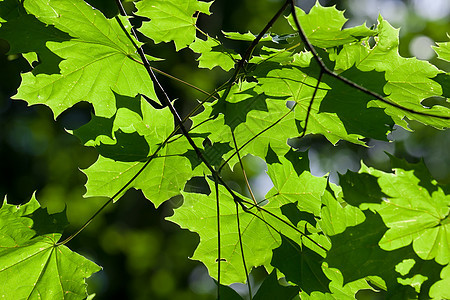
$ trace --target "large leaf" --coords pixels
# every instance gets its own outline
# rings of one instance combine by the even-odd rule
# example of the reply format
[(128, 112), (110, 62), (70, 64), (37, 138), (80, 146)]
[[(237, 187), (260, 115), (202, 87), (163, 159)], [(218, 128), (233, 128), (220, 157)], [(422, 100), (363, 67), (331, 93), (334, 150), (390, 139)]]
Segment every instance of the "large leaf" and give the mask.
[[(283, 97), (290, 101), (294, 101), (295, 119), (298, 120), (300, 125), (298, 131), (302, 132), (305, 125), (305, 121), (309, 113), (309, 119), (305, 134), (322, 134), (331, 142), (335, 144), (342, 139), (358, 144), (364, 144), (359, 140), (363, 137), (360, 133), (365, 133), (370, 130), (369, 128), (363, 132), (356, 130), (347, 130), (344, 123), (346, 119), (340, 120), (337, 111), (321, 109), (321, 103), (328, 92), (334, 91), (332, 86), (320, 82), (314, 99), (312, 99), (317, 82), (316, 78), (319, 73), (318, 67), (310, 66), (311, 56), (305, 53), (301, 53), (293, 55), (293, 62), (290, 64), (279, 63), (268, 60), (263, 62), (258, 65), (252, 74), (256, 77), (259, 83), (257, 90), (270, 97)], [(361, 114), (360, 112), (364, 111), (364, 102), (359, 103), (354, 108), (354, 112), (352, 106), (357, 100), (348, 97), (344, 95), (344, 98), (338, 96), (334, 97), (330, 94), (332, 101), (339, 97), (339, 101), (344, 103), (346, 107), (351, 107), (351, 111), (345, 113), (355, 116)], [(279, 100), (277, 109), (287, 111), (284, 103)], [(386, 133), (386, 128), (382, 122), (378, 124), (368, 124), (368, 126), (381, 126)], [(340, 83), (336, 91), (337, 94), (342, 86)], [(348, 90), (340, 90), (344, 93), (348, 93)], [(335, 80), (332, 84), (339, 84)], [(289, 130), (297, 129), (297, 126)], [(367, 109), (365, 113), (370, 113)], [(308, 109), (311, 104), (311, 110)]]
[(276, 199), (277, 203), (285, 204), (293, 202), (298, 202), (297, 205), (301, 211), (305, 211), (313, 214), (316, 216), (320, 216), (320, 209), (322, 205), (321, 197), (324, 193), (327, 182), (326, 178), (315, 177), (306, 171), (299, 175), (294, 168), (293, 165), (284, 158), (279, 159), (283, 164), (273, 164), (268, 167), (268, 173), (274, 185), (274, 186), (267, 194), (265, 198), (272, 201)]
[[(385, 250), (392, 250), (407, 246), (412, 243), (414, 250), (420, 258), (428, 260), (434, 258), (439, 264), (448, 264), (450, 259), (450, 251), (448, 244), (450, 237), (450, 224), (449, 220), (450, 208), (450, 195), (446, 195), (441, 187), (432, 179), (423, 163), (413, 165), (393, 158), (393, 163), (396, 167), (393, 173), (385, 173), (363, 165), (360, 173), (349, 173), (342, 176), (344, 200), (348, 200), (350, 204), (360, 206), (364, 203), (379, 203), (371, 206), (381, 215), (384, 222), (389, 229), (380, 241), (381, 248)], [(401, 169), (400, 166), (405, 167), (410, 170)], [(360, 188), (365, 184), (365, 189)]]
[[(61, 42), (47, 42), (46, 47), (52, 52), (63, 59), (59, 66), (61, 74), (38, 74), (26, 73), (22, 75), (22, 83), (15, 98), (25, 100), (30, 104), (47, 104), (52, 110), (55, 117), (68, 108), (81, 101), (92, 102), (97, 116), (111, 117), (116, 111), (113, 91), (120, 94), (134, 97), (138, 93), (145, 94), (153, 100), (157, 100), (151, 80), (144, 66), (140, 62), (136, 50), (116, 19), (110, 20), (81, 0), (50, 0), (46, 1), (32, 0), (26, 0), (24, 4), (26, 11), (36, 16), (42, 22), (52, 26), (69, 34), (73, 39)], [(120, 18), (127, 27), (128, 21), (124, 18)], [(17, 27), (17, 34), (21, 34), (22, 27)], [(44, 36), (45, 42), (49, 39)]]
[(384, 224), (380, 216), (370, 212), (365, 212), (366, 218), (364, 222), (356, 226), (347, 228), (343, 233), (337, 235), (331, 236), (332, 248), (328, 251), (326, 261), (330, 267), (339, 269), (342, 273), (344, 278), (344, 283), (349, 282), (369, 276), (379, 276), (385, 281), (387, 288), (389, 297), (393, 298), (396, 297), (403, 299), (414, 296), (416, 292), (411, 286), (399, 284), (398, 278), (400, 275), (396, 274), (395, 269), (397, 265), (406, 259), (414, 260), (415, 264), (413, 268), (409, 271), (408, 276), (414, 276), (419, 274), (428, 278), (420, 289), (420, 293), (426, 297), (432, 283), (439, 279), (439, 274), (442, 267), (433, 261), (424, 261), (419, 258), (411, 247), (405, 247), (392, 251), (388, 251), (381, 249), (378, 243), (387, 229)]
[[(301, 241), (301, 233), (290, 225), (288, 219), (284, 217), (280, 210), (281, 205), (279, 199), (269, 199), (269, 203), (264, 206), (264, 210), (252, 208), (247, 212), (243, 211), (241, 205), (236, 203), (231, 196), (223, 186), (219, 186), (218, 192), (220, 215), (220, 232), (217, 228), (217, 212), (216, 191), (213, 183), (209, 182), (211, 192), (209, 195), (193, 193), (183, 193), (185, 203), (180, 208), (176, 209), (174, 215), (166, 219), (200, 235), (200, 243), (191, 259), (200, 260), (207, 266), (210, 276), (216, 278), (218, 267), (217, 259), (218, 253), (218, 233), (221, 237), (221, 282), (226, 285), (235, 282), (245, 282), (246, 278), (243, 264), (239, 238), (239, 231), (241, 236), (245, 261), (248, 273), (252, 267), (261, 266), (271, 269), (270, 262), (273, 256), (270, 250), (280, 246), (281, 240), (278, 232), (282, 232), (290, 238), (297, 241)], [(246, 201), (252, 201), (242, 196), (240, 197)], [(239, 219), (239, 230), (237, 218)]]
[(177, 51), (187, 46), (193, 42), (195, 38), (197, 17), (192, 16), (197, 12), (210, 14), (209, 9), (210, 3), (194, 0), (187, 0), (183, 1), (173, 0), (145, 0), (137, 3), (136, 6), (138, 10), (136, 14), (150, 19), (150, 21), (144, 23), (140, 29), (141, 32), (152, 39), (156, 43), (174, 41)]
[(65, 212), (49, 215), (46, 210), (41, 208), (34, 196), (29, 202), (21, 206), (11, 205), (4, 201), (0, 211), (0, 279), (1, 283), (0, 296), (5, 299), (85, 299), (87, 295), (85, 279), (101, 269), (98, 265), (73, 252), (65, 246), (56, 244), (61, 236), (62, 230), (67, 224)]
[(422, 188), (418, 185), (419, 181), (414, 175), (413, 171), (405, 171), (397, 168), (394, 174), (383, 174), (378, 181), (383, 190), (388, 196), (388, 200), (383, 202), (377, 210), (385, 223), (389, 229), (380, 241), (380, 245), (383, 249), (391, 250), (406, 246), (412, 243), (414, 250), (421, 259), (434, 259), (441, 264), (448, 264), (450, 261), (450, 250), (449, 246), (450, 236), (450, 195), (445, 195), (441, 188), (430, 194), (427, 190)]
[[(246, 278), (242, 259), (237, 221), (239, 216), (241, 238), (248, 273), (252, 267), (263, 265), (269, 266), (272, 253), (266, 250), (279, 246), (280, 238), (277, 233), (254, 215), (243, 212), (241, 206), (236, 204), (224, 187), (219, 186), (218, 196), (220, 205), (220, 233), (217, 228), (216, 193), (214, 185), (210, 184), (211, 193), (208, 195), (192, 193), (183, 193), (185, 203), (180, 208), (176, 209), (174, 215), (166, 219), (200, 235), (200, 243), (191, 259), (202, 261), (208, 269), (210, 276), (217, 278), (218, 262), (218, 252), (217, 235), (221, 234), (221, 283), (228, 284), (235, 282), (245, 282)], [(256, 213), (261, 217), (261, 213)]]
[(98, 159), (94, 164), (84, 171), (88, 178), (86, 196), (102, 196), (111, 197), (129, 182), (136, 174), (141, 173), (126, 188), (123, 193), (130, 188), (141, 189), (146, 197), (157, 206), (172, 197), (179, 194), (188, 179), (194, 176), (190, 162), (186, 157), (182, 156), (190, 147), (185, 138), (178, 136), (161, 148), (161, 149), (148, 165), (144, 168), (145, 162), (171, 134), (174, 128), (173, 121), (169, 108), (155, 109), (146, 101), (139, 97), (133, 98), (116, 95), (117, 113), (110, 119), (94, 116), (91, 122), (73, 132), (85, 145), (95, 146), (100, 155)]
[(345, 45), (336, 58), (336, 69), (340, 71), (349, 69), (353, 65), (365, 72), (374, 70), (378, 72), (384, 72), (386, 83), (383, 89), (383, 93), (387, 95), (387, 99), (393, 102), (398, 107), (377, 101), (369, 104), (374, 107), (381, 107), (386, 108), (385, 111), (397, 124), (406, 128), (405, 117), (439, 128), (446, 128), (450, 126), (450, 109), (440, 106), (434, 106), (431, 108), (424, 107), (421, 103), (426, 98), (442, 95), (442, 88), (440, 84), (432, 79), (442, 72), (428, 62), (419, 60), (415, 58), (405, 58), (400, 56), (398, 52), (399, 39), (398, 38), (398, 30), (394, 29), (388, 22), (380, 17), (377, 29), (378, 33), (375, 46), (371, 47), (368, 42), (356, 43)]

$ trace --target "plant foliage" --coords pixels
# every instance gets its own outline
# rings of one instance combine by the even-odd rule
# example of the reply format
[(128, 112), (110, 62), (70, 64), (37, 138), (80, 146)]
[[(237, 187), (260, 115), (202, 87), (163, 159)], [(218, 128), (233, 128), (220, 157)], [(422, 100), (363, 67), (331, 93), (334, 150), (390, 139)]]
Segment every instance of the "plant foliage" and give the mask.
[[(209, 15), (212, 3), (194, 0), (144, 0), (136, 2), (133, 16), (127, 16), (119, 2), (120, 15), (110, 19), (82, 0), (2, 0), (0, 4), (0, 37), (10, 42), (10, 54), (23, 54), (34, 68), (22, 75), (22, 82), (14, 98), (48, 106), (56, 117), (82, 100), (92, 104), (94, 113), (90, 122), (72, 132), (84, 145), (97, 148), (99, 156), (95, 163), (83, 171), (87, 175), (86, 197), (104, 196), (115, 202), (130, 188), (139, 189), (156, 207), (175, 195), (182, 195), (184, 202), (168, 220), (199, 235), (200, 242), (192, 258), (203, 263), (218, 285), (218, 297), (236, 299), (241, 297), (225, 285), (246, 282), (252, 299), (290, 299), (299, 294), (301, 299), (353, 299), (360, 289), (385, 289), (390, 299), (412, 297), (444, 299), (449, 297), (450, 225), (450, 199), (447, 188), (433, 180), (423, 163), (413, 165), (391, 156), (392, 172), (386, 172), (362, 165), (359, 171), (340, 175), (340, 186), (330, 183), (327, 176), (316, 177), (311, 174), (307, 151), (299, 151), (293, 142), (313, 134), (323, 135), (332, 145), (342, 140), (365, 146), (368, 139), (386, 140), (394, 125), (406, 128), (411, 120), (441, 129), (449, 128), (450, 110), (444, 106), (425, 107), (421, 101), (431, 97), (448, 98), (449, 74), (425, 61), (400, 56), (398, 50), (398, 31), (380, 16), (377, 25), (370, 29), (365, 25), (343, 29), (346, 20), (341, 10), (316, 4), (308, 14), (287, 0), (259, 34), (226, 32), (216, 38), (206, 35), (196, 24), (199, 14)], [(0, 294), (7, 299), (82, 299), (87, 297), (84, 279), (100, 269), (97, 265), (72, 252), (65, 246), (77, 233), (59, 242), (66, 221), (64, 212), (49, 216), (34, 199), (18, 208), (5, 202), (1, 208), (0, 263)], [(174, 95), (165, 90), (155, 73), (164, 73), (152, 67), (152, 47), (140, 47), (149, 39), (156, 43), (173, 43), (175, 52), (186, 47), (198, 54), (198, 68), (219, 68), (230, 73), (228, 81), (203, 98), (187, 117), (180, 116), (173, 104)], [(239, 194), (221, 176), (225, 167), (246, 172), (241, 159), (247, 155), (258, 157), (267, 164), (267, 172), (274, 186), (262, 199), (255, 198), (249, 184), (250, 198)], [(258, 290), (251, 290), (249, 272), (262, 265), (270, 274)], [(226, 38), (248, 43), (247, 52), (239, 54), (222, 43)], [(440, 59), (449, 61), (450, 43), (445, 41), (434, 48)], [(287, 33), (268, 32), (274, 22), (287, 22), (292, 29)], [(191, 178), (201, 179), (198, 189), (186, 188)], [(143, 24), (135, 29), (131, 21), (138, 18)], [(283, 276), (286, 283), (282, 287), (277, 280)]]

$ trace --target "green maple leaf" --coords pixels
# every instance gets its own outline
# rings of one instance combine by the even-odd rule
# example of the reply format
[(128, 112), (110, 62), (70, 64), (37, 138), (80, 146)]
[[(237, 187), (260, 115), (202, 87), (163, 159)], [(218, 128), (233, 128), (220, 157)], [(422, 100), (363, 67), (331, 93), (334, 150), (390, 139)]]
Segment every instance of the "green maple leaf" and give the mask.
[[(351, 172), (341, 176), (343, 187), (344, 199), (353, 205), (358, 205), (362, 208), (362, 203), (377, 203), (369, 205), (378, 212), (389, 229), (380, 241), (381, 248), (385, 250), (392, 250), (407, 246), (412, 243), (414, 250), (421, 259), (429, 260), (434, 258), (439, 264), (448, 264), (450, 260), (450, 250), (447, 242), (450, 238), (449, 216), (450, 212), (450, 196), (445, 194), (442, 187), (435, 184), (423, 163), (414, 165), (392, 158), (392, 164), (396, 167), (393, 173), (385, 173), (362, 165), (361, 171), (357, 173)], [(405, 167), (410, 170), (405, 171), (399, 167)]]
[(354, 65), (360, 70), (367, 72), (374, 70), (378, 72), (384, 72), (385, 82), (383, 89), (387, 99), (400, 107), (396, 107), (379, 101), (373, 101), (368, 104), (372, 107), (385, 108), (385, 113), (392, 117), (396, 124), (407, 128), (406, 118), (442, 129), (450, 126), (450, 109), (437, 105), (430, 108), (425, 107), (420, 103), (426, 98), (442, 95), (443, 89), (440, 83), (433, 79), (443, 72), (427, 62), (413, 58), (405, 58), (400, 56), (398, 52), (399, 39), (397, 30), (392, 27), (388, 22), (380, 17), (377, 29), (378, 33), (375, 38), (376, 44), (372, 48), (367, 41), (344, 45), (342, 50), (332, 59), (336, 62), (335, 69), (339, 71), (346, 70)]
[[(299, 131), (302, 131), (306, 118), (309, 112), (309, 119), (305, 134), (322, 134), (331, 142), (335, 144), (340, 140), (346, 140), (358, 144), (364, 144), (361, 140), (363, 137), (358, 131), (351, 128), (347, 130), (343, 121), (347, 124), (351, 121), (341, 120), (336, 112), (321, 108), (321, 103), (328, 93), (333, 91), (333, 87), (324, 83), (320, 83), (310, 111), (308, 110), (317, 82), (316, 77), (320, 71), (315, 67), (309, 67), (311, 57), (310, 54), (303, 53), (293, 55), (292, 63), (288, 64), (280, 64), (269, 60), (259, 64), (252, 73), (257, 79), (259, 84), (256, 90), (270, 97), (285, 97), (289, 101), (294, 101), (295, 105), (294, 111), (296, 120), (300, 121), (300, 126)], [(349, 102), (345, 107), (351, 106), (354, 98), (340, 98), (340, 101)], [(288, 111), (283, 102), (278, 102), (278, 110)], [(386, 127), (380, 123), (375, 124), (368, 124), (367, 127), (374, 126), (381, 126), (386, 133)], [(364, 108), (362, 103), (354, 108), (358, 108), (363, 112)], [(349, 114), (354, 115), (360, 114), (359, 111), (354, 112), (350, 111)], [(339, 96), (328, 95), (332, 100)], [(329, 84), (337, 84), (337, 82), (332, 82)]]
[(174, 41), (177, 51), (189, 45), (194, 41), (196, 32), (196, 23), (197, 17), (193, 16), (198, 12), (210, 15), (209, 8), (212, 2), (207, 3), (202, 1), (192, 0), (176, 1), (178, 0), (145, 0), (137, 3), (136, 6), (138, 10), (136, 14), (150, 19), (150, 21), (143, 23), (139, 31), (150, 38), (156, 43)]
[(316, 216), (320, 216), (320, 209), (322, 205), (321, 197), (324, 193), (327, 182), (326, 178), (316, 177), (306, 171), (299, 175), (294, 168), (294, 167), (285, 157), (280, 157), (281, 164), (274, 163), (268, 166), (268, 170), (267, 172), (273, 183), (274, 187), (267, 193), (266, 197), (269, 201), (277, 199), (277, 203), (285, 204), (299, 201), (297, 205), (301, 211), (310, 212)]
[[(310, 42), (315, 46), (323, 48), (333, 47), (350, 43), (365, 37), (374, 35), (376, 32), (368, 28), (364, 25), (350, 28), (342, 29), (347, 20), (344, 16), (344, 11), (339, 11), (334, 7), (324, 7), (317, 1), (308, 14), (296, 6), (296, 13), (301, 26)], [(288, 19), (288, 20), (293, 29), (298, 31), (291, 14)]]
[[(0, 24), (0, 37), (8, 41), (10, 48), (8, 54), (15, 54), (23, 53), (27, 59), (34, 54), (34, 58), (29, 60), (30, 64), (35, 61), (39, 60), (39, 65), (33, 69), (35, 75), (41, 71), (48, 74), (55, 73), (59, 73), (58, 65), (62, 59), (48, 49), (46, 43), (50, 41), (55, 42), (60, 42), (67, 41), (71, 39), (70, 35), (51, 26), (48, 26), (40, 21), (34, 16), (26, 13), (20, 5), (18, 1), (13, 0), (11, 1), (5, 1), (1, 2), (0, 17), (6, 18), (7, 22)], [(16, 38), (20, 35), (20, 39)]]
[[(139, 93), (145, 94), (152, 99), (157, 100), (151, 80), (144, 66), (139, 63), (139, 57), (135, 52), (136, 50), (129, 39), (116, 20), (110, 20), (81, 0), (50, 0), (44, 1), (30, 0), (23, 3), (27, 12), (34, 15), (42, 22), (69, 34), (73, 39), (61, 42), (46, 42), (46, 47), (52, 52), (63, 59), (59, 65), (60, 74), (40, 74), (26, 73), (22, 75), (22, 83), (15, 98), (25, 100), (30, 104), (46, 104), (53, 110), (55, 117), (68, 108), (81, 101), (86, 101), (92, 103), (98, 116), (110, 117), (115, 113), (114, 96), (113, 91), (122, 95), (133, 96)], [(127, 27), (128, 21), (124, 18), (120, 18)]]
[(320, 213), (321, 219), (318, 223), (325, 234), (329, 235), (329, 236), (338, 234), (344, 231), (347, 227), (351, 226), (355, 226), (360, 223), (364, 221), (364, 216), (361, 210), (353, 206), (343, 203), (342, 199), (338, 199), (342, 201), (340, 203), (327, 189), (321, 199), (322, 200), (321, 215)]
[[(97, 161), (83, 172), (89, 177), (86, 185), (87, 191), (86, 196), (102, 196), (111, 197), (130, 181), (143, 167), (147, 159), (156, 151), (159, 146), (172, 132), (174, 128), (172, 115), (169, 108), (155, 109), (146, 101), (139, 97), (133, 98), (116, 95), (116, 104), (118, 108), (116, 114), (110, 119), (94, 116), (91, 122), (73, 132), (86, 146), (95, 146), (100, 155)], [(131, 188), (141, 189), (146, 197), (158, 207), (161, 203), (178, 194), (188, 179), (195, 175), (188, 159), (182, 155), (190, 147), (186, 140), (182, 138), (176, 138), (161, 149), (158, 154), (141, 173), (123, 192)]]
[(4, 201), (0, 211), (0, 279), (2, 283), (0, 289), (0, 296), (5, 299), (85, 299), (87, 295), (85, 279), (101, 269), (98, 265), (75, 253), (63, 245), (57, 245), (63, 229), (68, 223), (64, 212), (49, 215), (46, 210), (41, 208), (34, 196), (29, 202), (21, 206), (11, 205)]
[(450, 286), (450, 265), (447, 265), (447, 266), (443, 268), (441, 272), (441, 276), (442, 280), (437, 281), (431, 288), (430, 291), (430, 296), (434, 299), (449, 299), (450, 297), (450, 289), (447, 288)]
[[(245, 282), (246, 278), (242, 261), (237, 224), (237, 216), (239, 216), (240, 230), (244, 254), (248, 273), (252, 267), (265, 266), (268, 270), (273, 268), (269, 265), (273, 255), (270, 250), (279, 246), (281, 242), (278, 232), (282, 232), (291, 239), (298, 241), (302, 240), (300, 233), (288, 225), (289, 221), (282, 213), (280, 209), (280, 199), (273, 198), (264, 206), (265, 212), (251, 207), (250, 212), (244, 212), (239, 204), (236, 212), (236, 204), (231, 196), (223, 186), (219, 186), (220, 219), (220, 233), (217, 229), (216, 192), (213, 183), (209, 182), (211, 192), (209, 195), (183, 192), (184, 200), (184, 205), (174, 211), (174, 215), (166, 219), (190, 231), (198, 233), (200, 237), (200, 243), (191, 258), (203, 262), (208, 269), (210, 276), (216, 278), (218, 269), (217, 258), (218, 253), (217, 236), (221, 235), (221, 282), (226, 285), (235, 282)], [(246, 201), (251, 202), (250, 198), (240, 197)], [(289, 203), (285, 199), (283, 203)]]
[(213, 69), (216, 65), (220, 67), (226, 71), (228, 71), (234, 67), (236, 61), (242, 57), (233, 51), (227, 49), (218, 41), (208, 36), (206, 41), (199, 38), (196, 38), (194, 42), (189, 45), (189, 48), (196, 52), (202, 55), (198, 58), (200, 68), (206, 68)]
[(443, 267), (433, 261), (424, 261), (420, 259), (411, 247), (405, 247), (391, 251), (387, 251), (380, 248), (378, 244), (387, 229), (379, 215), (366, 211), (365, 214), (365, 221), (356, 226), (349, 227), (342, 233), (330, 237), (332, 245), (331, 249), (327, 252), (327, 256), (325, 260), (330, 268), (336, 268), (341, 271), (344, 279), (344, 283), (351, 282), (369, 276), (379, 276), (385, 281), (389, 299), (397, 298), (402, 299), (408, 298), (416, 296), (416, 292), (411, 286), (400, 284), (398, 280), (399, 275), (395, 271), (396, 266), (406, 259), (411, 259), (415, 261), (414, 267), (409, 271), (408, 276), (413, 276), (419, 274), (428, 278), (420, 287), (420, 294), (426, 298), (431, 284), (438, 280), (440, 271)]
[[(241, 236), (243, 244), (246, 264), (248, 273), (252, 267), (264, 265), (269, 267), (271, 256), (269, 249), (277, 247), (280, 241), (278, 234), (254, 215), (243, 212), (239, 205), (236, 213), (236, 204), (224, 187), (219, 186), (221, 253), (221, 283), (226, 285), (236, 282), (245, 282), (246, 278), (242, 261), (237, 224), (237, 214), (240, 219)], [(173, 216), (166, 219), (200, 235), (200, 243), (194, 253), (192, 259), (202, 261), (208, 269), (211, 277), (217, 278), (218, 264), (216, 260), (218, 253), (217, 237), (219, 233), (217, 229), (216, 194), (214, 185), (210, 183), (211, 194), (207, 195), (192, 193), (183, 193), (185, 203), (180, 208), (176, 209)], [(242, 198), (250, 201), (250, 199)]]
[(386, 250), (391, 250), (406, 246), (412, 243), (414, 251), (423, 259), (434, 259), (441, 264), (448, 264), (450, 261), (450, 250), (448, 242), (450, 239), (450, 195), (445, 195), (440, 187), (431, 194), (427, 190), (420, 187), (418, 178), (415, 177), (413, 171), (405, 171), (400, 169), (396, 169), (394, 174), (383, 174), (378, 180), (382, 189), (388, 196), (388, 200), (383, 202), (377, 210), (382, 217), (386, 225), (389, 229), (380, 241), (380, 246)]
[[(294, 117), (285, 106), (285, 101), (275, 98), (269, 98), (262, 94), (257, 92), (253, 89), (254, 84), (244, 82), (242, 85), (236, 85), (230, 88), (228, 95), (218, 100), (213, 105), (209, 104), (204, 105), (205, 109), (202, 113), (192, 118), (194, 125), (201, 124), (193, 130), (193, 133), (203, 134), (207, 134), (210, 139), (218, 142), (227, 143), (235, 150), (232, 134), (233, 131), (238, 147), (246, 146), (239, 151), (242, 157), (250, 153), (264, 159), (270, 145), (277, 155), (284, 155), (290, 148), (287, 143), (288, 138), (295, 137), (295, 133), (292, 132), (292, 128), (296, 128)], [(238, 158), (234, 150), (223, 157), (232, 166), (238, 162)], [(215, 118), (204, 123), (204, 119), (209, 119), (211, 115)], [(276, 121), (278, 126), (272, 126)]]
[[(432, 47), (438, 55), (438, 59), (439, 58), (443, 60), (450, 61), (450, 42), (444, 42), (440, 43), (435, 43), (438, 45), (436, 46), (432, 46)], [(448, 36), (449, 37), (450, 39), (450, 36)]]
[[(256, 39), (257, 35), (252, 34), (250, 31), (246, 33), (242, 34), (237, 32), (226, 32), (222, 31), (226, 38), (234, 40), (245, 41), (252, 41)], [(260, 41), (262, 42), (265, 41), (272, 41), (272, 39), (270, 35), (267, 34), (263, 36)]]
[(290, 239), (282, 235), (282, 241), (281, 246), (273, 250), (273, 256), (271, 264), (278, 269), (285, 275), (287, 280), (296, 284), (305, 292), (310, 293), (313, 291), (329, 291), (328, 285), (330, 281), (325, 275), (321, 268), (323, 257), (306, 247), (301, 247), (296, 243)]

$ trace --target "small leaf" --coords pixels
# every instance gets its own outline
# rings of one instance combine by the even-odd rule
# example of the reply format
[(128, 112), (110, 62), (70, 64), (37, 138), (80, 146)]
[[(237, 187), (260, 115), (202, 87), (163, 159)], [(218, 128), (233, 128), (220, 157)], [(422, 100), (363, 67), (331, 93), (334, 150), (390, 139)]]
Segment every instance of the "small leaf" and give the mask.
[[(450, 61), (450, 42), (443, 42), (441, 43), (435, 43), (439, 46), (432, 46), (432, 47), (438, 55), (438, 59), (439, 58), (446, 61)], [(450, 35), (447, 36), (450, 38)]]
[[(257, 35), (252, 34), (250, 31), (244, 34), (236, 32), (228, 32), (222, 31), (226, 38), (233, 40), (246, 41), (253, 41), (256, 39)], [(272, 41), (272, 39), (270, 35), (269, 34), (265, 34), (261, 39), (260, 41)]]
[(192, 15), (198, 12), (210, 15), (209, 8), (212, 2), (207, 2), (192, 0), (187, 1), (169, 0), (145, 0), (136, 3), (137, 12), (136, 15), (148, 18), (151, 20), (143, 23), (139, 31), (150, 38), (156, 43), (174, 41), (177, 51), (189, 45), (194, 41), (196, 32), (195, 24), (197, 18)]
[(218, 41), (208, 36), (206, 41), (198, 38), (191, 44), (188, 46), (195, 52), (202, 55), (198, 58), (200, 68), (207, 68), (211, 69), (217, 66), (221, 67), (223, 70), (228, 71), (233, 68), (237, 60), (241, 58), (241, 56), (233, 51), (227, 49)]
[[(309, 40), (314, 45), (323, 48), (333, 47), (350, 43), (365, 37), (374, 35), (376, 32), (363, 25), (356, 27), (342, 29), (347, 20), (344, 16), (344, 11), (339, 11), (334, 7), (322, 7), (318, 1), (307, 15), (304, 11), (297, 7), (295, 8), (300, 24)], [(297, 31), (292, 15), (289, 15), (288, 20), (292, 28)]]

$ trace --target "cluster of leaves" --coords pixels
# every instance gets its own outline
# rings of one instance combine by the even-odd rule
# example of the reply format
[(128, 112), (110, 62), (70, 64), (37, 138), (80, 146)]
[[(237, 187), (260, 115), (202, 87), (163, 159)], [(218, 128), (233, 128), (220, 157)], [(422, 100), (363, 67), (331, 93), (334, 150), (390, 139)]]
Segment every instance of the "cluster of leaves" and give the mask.
[[(201, 261), (218, 284), (218, 296), (227, 299), (242, 299), (226, 285), (237, 282), (248, 283), (250, 297), (257, 299), (291, 299), (297, 295), (302, 299), (353, 299), (360, 289), (385, 289), (390, 298), (450, 298), (450, 217), (450, 199), (447, 188), (434, 181), (423, 164), (413, 164), (391, 157), (392, 172), (388, 173), (363, 165), (359, 171), (340, 175), (340, 186), (330, 183), (326, 177), (315, 177), (310, 173), (308, 154), (295, 148), (293, 140), (312, 134), (321, 134), (333, 144), (341, 140), (364, 146), (367, 139), (385, 140), (395, 124), (407, 128), (410, 119), (441, 129), (450, 127), (450, 111), (442, 106), (424, 107), (420, 102), (431, 97), (449, 98), (449, 75), (427, 62), (398, 55), (398, 31), (380, 16), (376, 27), (368, 28), (364, 25), (343, 29), (346, 20), (341, 11), (316, 4), (308, 15), (287, 0), (259, 36), (229, 32), (220, 37), (209, 37), (195, 26), (199, 14), (210, 14), (211, 1), (145, 0), (135, 3), (134, 17), (142, 17), (142, 26), (134, 29), (119, 3), (120, 16), (110, 19), (81, 0), (2, 0), (0, 4), (0, 37), (10, 42), (10, 53), (22, 54), (34, 68), (24, 75), (15, 98), (50, 107), (55, 117), (82, 100), (91, 103), (95, 112), (89, 123), (72, 132), (84, 145), (95, 147), (99, 154), (98, 160), (84, 171), (88, 179), (86, 196), (107, 196), (113, 203), (130, 188), (139, 189), (156, 207), (173, 196), (182, 194), (184, 202), (168, 220), (199, 234), (200, 242), (192, 258)], [(84, 280), (100, 268), (69, 250), (65, 245), (71, 238), (58, 242), (65, 224), (64, 213), (49, 216), (34, 198), (28, 203), (18, 207), (4, 203), (1, 209), (0, 261), (1, 295), (5, 298), (46, 298), (83, 299), (86, 295)], [(150, 62), (157, 59), (142, 50), (138, 36), (152, 39), (154, 43), (173, 42), (176, 51), (188, 47), (198, 55), (199, 68), (219, 68), (231, 72), (229, 80), (199, 101), (197, 108), (183, 120), (176, 111), (170, 97), (158, 81)], [(245, 173), (241, 158), (250, 154), (264, 160), (274, 186), (263, 199), (251, 198), (238, 194), (221, 178), (223, 168), (236, 168)], [(257, 291), (250, 291), (249, 271), (262, 265), (270, 274)], [(246, 53), (240, 55), (220, 43), (224, 39), (252, 42)], [(283, 35), (267, 32), (274, 21), (289, 23), (293, 31)], [(450, 43), (441, 43), (435, 49), (440, 59), (449, 60)], [(193, 122), (189, 129), (186, 124), (187, 118)], [(193, 177), (199, 186), (192, 189)], [(277, 280), (283, 277), (284, 287)]]

